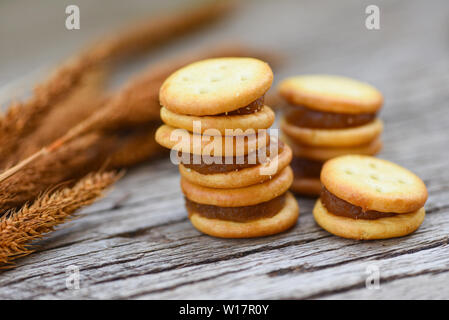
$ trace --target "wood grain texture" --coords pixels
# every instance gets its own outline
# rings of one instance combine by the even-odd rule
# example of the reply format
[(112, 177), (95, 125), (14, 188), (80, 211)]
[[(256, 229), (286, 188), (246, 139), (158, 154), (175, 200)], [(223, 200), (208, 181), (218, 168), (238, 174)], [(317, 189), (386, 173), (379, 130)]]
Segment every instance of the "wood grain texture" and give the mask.
[[(432, 1), (432, 7), (422, 1), (355, 1), (252, 1), (242, 6), (237, 14), (220, 26), (191, 39), (195, 43), (207, 43), (213, 39), (237, 38), (256, 45), (275, 48), (285, 54), (286, 61), (282, 69), (275, 72), (276, 81), (291, 75), (302, 73), (335, 73), (350, 76), (370, 82), (384, 93), (386, 102), (380, 117), (385, 121), (384, 149), (379, 156), (407, 167), (423, 178), (428, 188), (427, 217), (419, 230), (408, 237), (379, 241), (353, 241), (337, 238), (319, 228), (313, 220), (311, 212), (314, 200), (298, 197), (301, 210), (299, 222), (291, 231), (267, 238), (244, 240), (225, 240), (208, 237), (197, 232), (188, 221), (181, 195), (177, 168), (166, 159), (144, 165), (130, 171), (103, 200), (84, 210), (82, 216), (39, 243), (39, 252), (18, 261), (17, 268), (0, 273), (0, 298), (55, 299), (167, 298), (172, 299), (199, 298), (252, 299), (307, 298), (312, 299), (449, 298), (449, 44), (447, 40), (447, 19), (449, 8), (444, 0)], [(368, 31), (364, 26), (365, 6), (376, 3), (381, 9), (381, 31)], [(72, 264), (80, 268), (80, 290), (66, 289), (66, 268)], [(380, 290), (370, 290), (365, 287), (367, 266), (378, 266), (380, 273)], [(183, 48), (185, 42), (170, 49)]]

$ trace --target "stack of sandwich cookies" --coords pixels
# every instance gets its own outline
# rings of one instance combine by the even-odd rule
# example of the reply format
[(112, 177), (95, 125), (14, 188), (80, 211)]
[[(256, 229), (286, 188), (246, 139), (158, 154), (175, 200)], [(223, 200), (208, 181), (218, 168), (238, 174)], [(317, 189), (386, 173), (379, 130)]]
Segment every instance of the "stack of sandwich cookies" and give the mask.
[[(181, 187), (186, 199), (186, 207), (192, 224), (199, 230), (207, 234), (219, 237), (236, 238), (257, 237), (281, 232), (295, 225), (299, 211), (295, 198), (287, 192), (293, 180), (293, 172), (289, 166), (292, 156), (292, 151), (287, 145), (273, 141), (265, 131), (262, 135), (258, 130), (269, 128), (275, 120), (274, 112), (264, 104), (264, 95), (271, 85), (273, 77), (270, 67), (264, 62), (250, 58), (221, 58), (200, 61), (187, 66), (172, 74), (163, 84), (160, 91), (161, 117), (165, 124), (156, 131), (156, 140), (165, 147), (179, 151), (190, 150), (189, 154), (180, 156)], [(184, 138), (174, 142), (170, 138), (176, 129), (185, 129)], [(191, 141), (201, 134), (203, 139), (195, 146)], [(227, 145), (231, 141), (231, 147)]]
[(376, 155), (382, 147), (382, 143), (379, 137), (383, 129), (383, 122), (375, 116), (383, 104), (383, 98), (380, 92), (370, 85), (354, 80), (342, 77), (321, 75), (305, 75), (286, 79), (280, 84), (278, 89), (281, 96), (287, 100), (291, 107), (281, 121), (281, 127), (283, 138), (292, 148), (294, 156), (292, 165), (295, 175), (292, 190), (301, 194), (318, 195), (321, 190), (319, 178), (321, 168), (324, 162), (334, 157), (349, 154)]
[(323, 228), (329, 232), (340, 237), (363, 240), (378, 239), (384, 239), (403, 236), (414, 232), (423, 222), (425, 215), (424, 205), (427, 199), (427, 190), (422, 180), (410, 171), (391, 162), (367, 156), (355, 155), (348, 155), (335, 158), (325, 163), (321, 172), (321, 180), (323, 187), (320, 200), (318, 199), (313, 211), (316, 222)]

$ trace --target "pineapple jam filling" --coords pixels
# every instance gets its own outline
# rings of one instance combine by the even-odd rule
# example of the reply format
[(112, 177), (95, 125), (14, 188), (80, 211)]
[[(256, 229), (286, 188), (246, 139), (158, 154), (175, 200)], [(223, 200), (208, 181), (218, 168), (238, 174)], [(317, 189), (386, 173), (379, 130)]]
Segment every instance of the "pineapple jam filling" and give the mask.
[(362, 207), (356, 206), (346, 201), (339, 198), (330, 192), (325, 188), (323, 188), (321, 194), (321, 200), (323, 204), (326, 208), (328, 212), (335, 215), (342, 216), (354, 219), (360, 219), (371, 220), (394, 216), (398, 213), (386, 212), (382, 212), (370, 210), (364, 210)]
[[(190, 153), (190, 158), (188, 163), (183, 163), (183, 158), (181, 157), (181, 163), (187, 168), (195, 171), (201, 174), (211, 174), (224, 173), (234, 171), (238, 171), (247, 168), (253, 167), (263, 163), (267, 158), (271, 158), (270, 149), (269, 145), (265, 147), (265, 151), (259, 150), (255, 152), (255, 154), (233, 157), (210, 157), (208, 160), (212, 159), (212, 163), (206, 164), (202, 156), (200, 160), (202, 162), (198, 164), (194, 164), (194, 156)], [(280, 140), (278, 146), (278, 154), (282, 153), (284, 145)], [(262, 158), (260, 155), (263, 154)]]
[(217, 115), (217, 116), (228, 115), (226, 116), (239, 115), (245, 115), (255, 113), (261, 110), (264, 105), (264, 94), (263, 96), (257, 99), (248, 105), (244, 107), (228, 112)]
[(322, 129), (340, 129), (361, 126), (371, 122), (376, 118), (376, 113), (348, 114), (336, 113), (319, 111), (310, 109), (303, 106), (297, 106), (290, 108), (286, 116), (286, 120), (289, 124), (300, 127)]
[(264, 218), (272, 217), (282, 210), (285, 204), (286, 198), (285, 192), (284, 194), (266, 202), (251, 206), (233, 207), (222, 207), (197, 203), (185, 198), (187, 208), (189, 215), (192, 213), (196, 213), (206, 218), (238, 222), (248, 222)]

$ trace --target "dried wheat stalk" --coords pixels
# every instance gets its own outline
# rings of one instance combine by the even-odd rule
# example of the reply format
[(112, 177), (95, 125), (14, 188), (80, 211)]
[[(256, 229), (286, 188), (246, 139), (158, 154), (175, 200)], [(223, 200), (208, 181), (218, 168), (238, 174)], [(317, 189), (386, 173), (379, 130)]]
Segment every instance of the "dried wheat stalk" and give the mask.
[(201, 4), (193, 8), (189, 8), (185, 10), (179, 9), (174, 13), (154, 17), (150, 20), (141, 22), (88, 48), (85, 54), (89, 59), (101, 61), (112, 58), (119, 58), (123, 56), (128, 56), (143, 51), (179, 36), (187, 33), (219, 18), (233, 9), (236, 5), (235, 1), (229, 0), (219, 0)]
[(229, 56), (248, 56), (257, 57), (267, 61), (273, 61), (273, 55), (261, 50), (256, 50), (234, 43), (228, 43), (211, 47), (203, 48), (194, 52), (184, 53), (177, 57), (151, 65), (139, 75), (129, 81), (107, 104), (104, 108), (92, 115), (92, 117), (71, 130), (66, 137), (68, 139), (73, 136), (87, 132), (95, 128), (110, 129), (114, 129), (123, 125), (130, 126), (149, 122), (159, 118), (160, 107), (159, 100), (159, 89), (165, 79), (172, 73), (178, 69), (192, 62), (204, 59)]
[(226, 56), (248, 56), (263, 57), (267, 58), (264, 52), (255, 51), (238, 45), (225, 45), (176, 58), (164, 63), (152, 66), (132, 81), (107, 101), (103, 107), (89, 117), (72, 128), (63, 136), (50, 145), (33, 154), (16, 165), (0, 174), (0, 182), (4, 181), (24, 168), (31, 163), (44, 156), (47, 156), (65, 144), (76, 138), (89, 132), (101, 130), (112, 130), (121, 128), (124, 126), (131, 126), (149, 122), (159, 118), (159, 112), (160, 106), (158, 100), (158, 91), (161, 84), (166, 77), (173, 72), (183, 66), (191, 62), (207, 58)]
[(154, 141), (154, 133), (157, 127), (157, 123), (151, 123), (144, 126), (135, 127), (112, 132), (91, 133), (75, 139), (54, 152), (51, 156), (40, 159), (28, 166), (6, 181), (0, 183), (0, 207), (3, 211), (20, 206), (27, 202), (32, 201), (41, 193), (53, 186), (66, 181), (75, 181), (89, 172), (97, 170), (105, 165), (111, 169), (127, 167), (143, 161), (161, 152), (162, 148)]
[(97, 170), (103, 166), (108, 156), (115, 148), (116, 141), (113, 137), (100, 135), (93, 133), (76, 139), (67, 144), (48, 157), (43, 158), (36, 161), (32, 164), (7, 181), (0, 183), (0, 207), (3, 212), (8, 209), (19, 207), (26, 202), (34, 200), (36, 196), (51, 187), (65, 181), (71, 180), (75, 181), (89, 172)]
[(54, 105), (44, 118), (40, 120), (39, 126), (32, 132), (18, 140), (15, 152), (7, 154), (0, 154), (0, 167), (4, 168), (16, 163), (34, 153), (64, 134), (67, 130), (88, 117), (103, 105), (106, 100), (104, 89), (104, 83), (108, 71), (103, 68), (97, 68), (85, 74), (82, 80), (66, 98)]
[[(44, 82), (36, 87), (31, 98), (25, 102), (14, 104), (0, 120), (0, 155), (11, 155), (7, 161), (11, 163), (26, 158), (13, 172), (18, 174), (9, 180), (0, 182), (0, 207), (8, 212), (0, 218), (0, 263), (10, 263), (13, 259), (30, 253), (29, 243), (40, 238), (71, 217), (75, 210), (94, 201), (104, 190), (118, 179), (121, 174), (109, 173), (91, 174), (75, 183), (81, 174), (95, 169), (110, 156), (109, 167), (126, 166), (139, 162), (155, 152), (158, 147), (153, 140), (154, 127), (148, 121), (158, 119), (159, 109), (157, 94), (161, 81), (172, 69), (137, 80), (109, 100), (102, 98), (94, 99), (82, 82), (92, 70), (110, 59), (128, 55), (168, 40), (216, 18), (229, 10), (231, 2), (219, 1), (193, 10), (155, 19), (91, 47), (62, 65)], [(74, 127), (80, 122), (91, 125), (64, 140), (33, 154), (37, 150), (62, 135), (64, 127)], [(58, 191), (39, 194), (54, 187), (71, 180), (74, 185)], [(96, 117), (90, 115), (96, 107), (111, 110), (105, 113), (95, 112)], [(146, 125), (124, 130), (126, 126), (146, 123)], [(72, 113), (77, 105), (81, 107), (76, 114)], [(123, 113), (123, 108), (132, 108)], [(50, 157), (39, 157), (49, 153)], [(102, 115), (110, 116), (105, 120)], [(122, 112), (113, 114), (113, 110)]]
[(264, 57), (266, 53), (259, 51), (251, 50), (243, 46), (232, 44), (227, 44), (211, 48), (203, 49), (197, 52), (189, 54), (184, 54), (179, 57), (151, 66), (141, 74), (131, 81), (108, 101), (105, 106), (96, 112), (90, 117), (70, 130), (67, 134), (56, 142), (54, 146), (62, 145), (64, 143), (81, 134), (95, 130), (113, 130), (125, 126), (138, 125), (159, 119), (160, 106), (158, 96), (160, 87), (162, 83), (171, 73), (185, 65), (195, 61), (210, 58), (226, 56), (249, 56)]
[(18, 145), (18, 141), (35, 130), (40, 122), (52, 108), (52, 106), (70, 93), (86, 70), (79, 61), (68, 63), (60, 68), (57, 73), (44, 84), (36, 88), (31, 98), (25, 102), (15, 103), (9, 107), (6, 113), (0, 120), (0, 154), (9, 154), (14, 153)]
[(70, 59), (62, 65), (44, 82), (36, 87), (32, 96), (28, 101), (12, 104), (6, 114), (0, 118), (0, 154), (10, 154), (15, 152), (20, 139), (32, 132), (36, 129), (43, 117), (51, 110), (53, 105), (68, 95), (87, 71), (102, 64), (108, 60), (128, 55), (171, 39), (215, 19), (229, 11), (231, 5), (225, 1), (219, 1), (192, 9), (193, 10), (182, 11), (158, 18), (154, 18), (150, 21), (131, 28), (118, 35), (113, 36), (101, 41), (89, 48), (85, 52)]
[(40, 239), (46, 234), (54, 230), (55, 227), (65, 222), (72, 217), (76, 210), (93, 202), (103, 194), (104, 190), (116, 182), (120, 177), (122, 173), (108, 172), (102, 172), (100, 173), (91, 173), (82, 179), (72, 187), (66, 188), (49, 193), (44, 194), (38, 198), (31, 205), (26, 205), (17, 211), (10, 212), (6, 215), (0, 218), (0, 264), (8, 264), (14, 259), (28, 254), (32, 252), (30, 244), (33, 240)]

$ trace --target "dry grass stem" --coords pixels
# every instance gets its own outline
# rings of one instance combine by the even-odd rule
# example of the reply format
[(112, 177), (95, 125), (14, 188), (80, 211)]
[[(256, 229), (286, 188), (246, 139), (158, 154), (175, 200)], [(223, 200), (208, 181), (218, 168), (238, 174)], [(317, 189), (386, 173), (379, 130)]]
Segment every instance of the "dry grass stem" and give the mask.
[(20, 138), (15, 152), (8, 154), (1, 154), (0, 167), (4, 168), (16, 163), (34, 153), (64, 134), (68, 129), (87, 118), (104, 104), (106, 100), (104, 89), (104, 84), (107, 73), (105, 68), (97, 68), (87, 73), (82, 80), (66, 98), (54, 105), (44, 118), (40, 120), (39, 126), (32, 132), (25, 136)]
[(26, 205), (17, 211), (11, 212), (0, 218), (0, 264), (8, 264), (14, 259), (31, 253), (30, 242), (41, 238), (46, 234), (54, 230), (55, 227), (65, 222), (72, 217), (76, 210), (93, 202), (103, 194), (104, 190), (116, 182), (121, 175), (113, 172), (91, 173), (73, 186), (55, 191), (51, 193), (46, 193), (39, 197), (31, 205)]
[[(225, 45), (207, 50), (203, 50), (194, 54), (184, 55), (149, 68), (133, 80), (106, 102), (104, 106), (89, 117), (72, 128), (62, 137), (40, 151), (33, 160), (38, 159), (43, 156), (47, 156), (65, 144), (76, 138), (89, 132), (101, 130), (113, 130), (128, 126), (138, 125), (159, 119), (159, 113), (160, 107), (158, 99), (158, 92), (161, 84), (166, 77), (174, 71), (187, 64), (194, 61), (208, 58), (224, 56), (252, 56), (259, 57), (264, 56), (264, 52), (259, 52), (236, 45)], [(0, 183), (23, 169), (24, 165), (22, 162), (3, 172), (0, 176)], [(28, 158), (23, 161), (29, 161)]]
[(206, 23), (214, 20), (230, 10), (232, 5), (226, 1), (218, 1), (194, 8), (195, 9), (181, 11), (162, 16), (132, 27), (122, 33), (107, 38), (90, 47), (82, 53), (72, 58), (57, 68), (47, 80), (37, 86), (32, 97), (25, 102), (16, 103), (12, 104), (6, 114), (0, 118), (0, 154), (10, 154), (15, 152), (20, 140), (38, 127), (41, 119), (47, 115), (54, 105), (66, 97), (77, 85), (85, 73), (109, 60), (125, 56), (172, 39)]
[(168, 41), (220, 17), (233, 7), (233, 1), (217, 1), (191, 9), (154, 18), (100, 41), (62, 64), (44, 81), (35, 88), (30, 98), (24, 102), (14, 103), (0, 119), (0, 169), (17, 164), (0, 174), (0, 264), (10, 264), (14, 259), (32, 253), (31, 242), (40, 238), (71, 217), (76, 210), (91, 203), (122, 175), (112, 172), (88, 173), (106, 168), (128, 167), (160, 152), (162, 148), (154, 142), (154, 134), (159, 116), (158, 90), (163, 80), (176, 69), (192, 61), (209, 57), (228, 55), (247, 55), (247, 51), (232, 46), (179, 58), (149, 69), (116, 93), (106, 96), (103, 86), (106, 73), (105, 64), (111, 60), (129, 56)]
[(113, 58), (118, 58), (142, 52), (169, 40), (187, 33), (219, 18), (232, 10), (236, 5), (235, 1), (229, 0), (219, 0), (207, 3), (191, 8), (184, 10), (177, 10), (177, 12), (150, 18), (151, 20), (140, 22), (131, 27), (96, 44), (87, 49), (85, 56), (94, 61), (98, 60), (102, 61)]
[(71, 180), (75, 181), (86, 174), (91, 171), (98, 170), (106, 161), (109, 154), (116, 149), (116, 139), (110, 136), (104, 136), (92, 133), (76, 139), (67, 144), (55, 152), (50, 156), (41, 158), (30, 164), (6, 181), (0, 183), (0, 207), (4, 213), (8, 209), (22, 206), (25, 202), (31, 201), (39, 194), (51, 187), (65, 181)]

